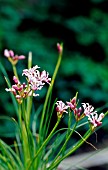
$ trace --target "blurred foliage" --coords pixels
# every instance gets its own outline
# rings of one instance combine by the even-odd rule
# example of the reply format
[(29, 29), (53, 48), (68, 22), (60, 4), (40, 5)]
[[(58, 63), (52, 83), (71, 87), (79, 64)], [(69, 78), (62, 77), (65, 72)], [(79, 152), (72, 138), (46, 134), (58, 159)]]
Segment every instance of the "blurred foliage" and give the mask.
[[(55, 84), (53, 97), (56, 98), (57, 97), (65, 101), (73, 97), (78, 90), (81, 102), (82, 101), (90, 102), (97, 107), (101, 107), (108, 102), (108, 57), (108, 15), (107, 11), (108, 1), (106, 0), (90, 0), (86, 1), (80, 0), (73, 1), (69, 0), (24, 0), (0, 0), (0, 60), (6, 68), (10, 77), (12, 77), (11, 66), (10, 64), (3, 55), (4, 48), (10, 49), (14, 50), (18, 55), (22, 54), (28, 56), (28, 52), (32, 50), (33, 58), (33, 65), (37, 64), (43, 69), (47, 70), (50, 74), (52, 76), (56, 62), (58, 53), (57, 55), (56, 42), (64, 42), (64, 54), (62, 63)], [(0, 95), (2, 96), (0, 99), (0, 110), (1, 115), (6, 115), (15, 116), (14, 111), (10, 97), (5, 91), (6, 84), (3, 76), (0, 71)], [(27, 62), (21, 61), (17, 64), (19, 74), (23, 73), (22, 72), (23, 68), (27, 67)], [(36, 102), (42, 102), (46, 92), (47, 88), (40, 94), (40, 99), (36, 99)]]

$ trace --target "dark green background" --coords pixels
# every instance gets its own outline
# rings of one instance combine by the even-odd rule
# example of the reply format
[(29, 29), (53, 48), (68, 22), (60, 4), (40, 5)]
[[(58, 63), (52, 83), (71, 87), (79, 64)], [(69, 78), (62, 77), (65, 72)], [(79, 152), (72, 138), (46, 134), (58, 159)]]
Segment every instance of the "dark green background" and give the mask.
[[(43, 71), (43, 69), (47, 70), (50, 74), (50, 78), (52, 76), (56, 63), (58, 55), (56, 47), (57, 42), (63, 42), (64, 48), (63, 58), (59, 72), (55, 83), (53, 95), (53, 99), (57, 98), (66, 101), (73, 97), (78, 90), (80, 102), (89, 102), (97, 108), (99, 108), (105, 105), (104, 111), (107, 111), (108, 95), (108, 0), (74, 0), (76, 1), (68, 0), (4, 0), (0, 0), (0, 61), (5, 67), (11, 80), (13, 75), (11, 65), (3, 55), (4, 49), (10, 49), (14, 50), (16, 54), (28, 56), (28, 52), (31, 51), (33, 55), (33, 65), (39, 65)], [(6, 84), (2, 73), (0, 71), (0, 114), (4, 116), (8, 115), (11, 116), (15, 116), (13, 106), (10, 97), (9, 93), (5, 92)], [(8, 121), (1, 120), (0, 126), (0, 130), (2, 135), (6, 133), (9, 126), (10, 126), (10, 133), (12, 128)], [(104, 142), (108, 138), (107, 134), (108, 130), (107, 125), (107, 118), (105, 118), (106, 125), (103, 126), (103, 130), (101, 130), (99, 135), (102, 136), (101, 141)], [(27, 58), (26, 61), (19, 61), (17, 66), (19, 75), (21, 75), (23, 69), (27, 67)], [(46, 93), (47, 87), (42, 90), (40, 97), (35, 99), (36, 106), (44, 101), (44, 98)], [(6, 128), (2, 129), (4, 124)]]

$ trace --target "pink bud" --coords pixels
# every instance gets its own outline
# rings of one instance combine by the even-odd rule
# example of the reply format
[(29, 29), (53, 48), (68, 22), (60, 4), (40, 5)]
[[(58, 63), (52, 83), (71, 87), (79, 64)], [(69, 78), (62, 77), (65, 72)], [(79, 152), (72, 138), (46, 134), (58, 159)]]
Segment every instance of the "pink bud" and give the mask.
[(11, 57), (14, 57), (14, 53), (11, 49), (9, 52), (9, 53)]
[(74, 97), (71, 101), (72, 104), (75, 104), (76, 102), (76, 97)]
[(9, 57), (10, 57), (9, 51), (6, 49), (4, 51), (4, 56)]
[(19, 81), (16, 76), (13, 76), (13, 79), (16, 84), (19, 84)]
[(57, 48), (59, 53), (62, 53), (63, 49), (62, 45), (58, 43), (57, 44)]
[(82, 108), (80, 107), (79, 106), (78, 112), (81, 113), (82, 112)]
[(77, 116), (80, 117), (80, 112), (78, 112)]

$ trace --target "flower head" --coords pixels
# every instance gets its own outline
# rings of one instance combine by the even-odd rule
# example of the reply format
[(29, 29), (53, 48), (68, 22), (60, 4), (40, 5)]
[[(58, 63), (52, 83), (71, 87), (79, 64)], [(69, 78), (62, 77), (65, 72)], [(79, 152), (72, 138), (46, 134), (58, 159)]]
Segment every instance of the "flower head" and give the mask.
[(20, 60), (25, 59), (25, 56), (23, 55), (17, 56), (19, 55), (14, 55), (14, 52), (11, 50), (9, 50), (5, 49), (4, 52), (4, 56), (6, 56), (11, 63), (12, 65), (16, 65), (19, 59)]
[(11, 88), (8, 88), (4, 89), (8, 92), (12, 92), (16, 99), (19, 104), (21, 104), (22, 103), (24, 98), (27, 98), (27, 96), (33, 96), (31, 95), (36, 96), (39, 94), (36, 95), (31, 89), (29, 85), (27, 85), (24, 83), (21, 84), (19, 80), (18, 81), (17, 77), (14, 76), (13, 79), (15, 83), (14, 86), (13, 84)]
[(93, 110), (95, 109), (94, 108), (91, 104), (90, 106), (89, 103), (82, 103), (83, 109), (84, 107), (84, 112), (85, 116), (87, 116), (94, 112), (97, 112)]
[(79, 121), (81, 117), (82, 108), (80, 106), (79, 108), (75, 108), (74, 111), (74, 115), (76, 119), (76, 121)]
[(25, 75), (27, 78), (27, 80), (29, 84), (30, 85), (32, 90), (41, 90), (41, 89), (45, 83), (46, 83), (50, 84), (51, 78), (47, 77), (49, 76), (49, 73), (44, 70), (44, 71), (41, 72), (37, 69), (39, 68), (37, 65), (32, 68), (28, 69), (24, 69), (22, 75)]
[(93, 126), (94, 128), (101, 125), (102, 124), (101, 120), (103, 119), (104, 115), (102, 112), (98, 117), (98, 114), (95, 112), (94, 112), (90, 115), (88, 115), (88, 119)]
[(104, 115), (102, 112), (98, 117), (97, 111), (94, 111), (94, 107), (91, 105), (88, 104), (90, 103), (82, 103), (82, 105), (84, 109), (84, 115), (88, 117), (89, 122), (91, 123), (93, 128), (94, 128), (101, 125), (102, 124), (101, 120), (103, 119)]
[(28, 69), (24, 69), (22, 75), (25, 75), (26, 76), (27, 84), (27, 86), (24, 82), (22, 85), (16, 76), (13, 77), (13, 79), (15, 84), (11, 86), (13, 87), (8, 89), (6, 87), (6, 91), (9, 91), (13, 93), (16, 98), (18, 102), (19, 103), (21, 104), (23, 100), (23, 98), (26, 98), (28, 96), (39, 96), (39, 94), (35, 94), (34, 91), (41, 90), (45, 83), (46, 83), (50, 84), (51, 78), (47, 77), (49, 76), (49, 73), (44, 70), (44, 71), (40, 73), (38, 69), (39, 67), (37, 65), (32, 68)]
[(66, 112), (64, 113), (68, 113), (67, 110), (69, 107), (68, 105), (64, 105), (66, 104), (60, 100), (61, 101), (57, 101), (56, 103), (57, 107), (56, 106), (57, 115), (60, 119), (61, 118), (63, 113)]
[(71, 102), (66, 102), (68, 106), (69, 106), (71, 110), (74, 110), (75, 109), (77, 104), (76, 103), (76, 97), (74, 97), (74, 98), (69, 101)]

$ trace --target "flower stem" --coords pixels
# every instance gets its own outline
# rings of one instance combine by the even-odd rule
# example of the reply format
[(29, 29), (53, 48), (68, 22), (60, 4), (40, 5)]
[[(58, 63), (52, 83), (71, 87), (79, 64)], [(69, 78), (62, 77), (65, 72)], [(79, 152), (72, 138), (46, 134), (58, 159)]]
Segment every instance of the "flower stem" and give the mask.
[(19, 79), (18, 77), (17, 70), (15, 65), (11, 65), (13, 66), (13, 72), (15, 76)]
[(58, 120), (54, 127), (47, 138), (46, 139), (38, 150), (31, 162), (30, 162), (28, 167), (27, 170), (29, 170), (33, 164), (33, 163), (36, 159), (36, 158), (41, 151), (44, 147), (49, 141), (51, 139), (52, 135), (57, 127), (60, 121), (60, 119), (58, 119)]
[(92, 133), (91, 130), (88, 130), (85, 134), (83, 138), (81, 138), (73, 148), (65, 155), (57, 160), (54, 165), (49, 167), (48, 170), (52, 170), (59, 165), (61, 161), (68, 157), (68, 156), (74, 152), (87, 140), (91, 134)]
[[(48, 90), (45, 100), (43, 109), (42, 114), (40, 125), (39, 132), (40, 138), (41, 140), (42, 135), (43, 137), (42, 130), (43, 124), (46, 110), (49, 98), (50, 95), (53, 87), (54, 83), (58, 70), (59, 69), (62, 57), (62, 53), (63, 52), (59, 53), (58, 61), (57, 62), (54, 72), (52, 79), (51, 84), (48, 89)], [(63, 49), (63, 44), (61, 44), (61, 45)], [(40, 143), (41, 145), (42, 140)]]
[(50, 165), (52, 166), (56, 161), (57, 159), (58, 161), (59, 155), (60, 155), (63, 150), (64, 152), (64, 150), (66, 147), (66, 145), (73, 133), (77, 125), (77, 122), (76, 122), (72, 130), (68, 136), (66, 134), (67, 137), (65, 142), (61, 148), (59, 152), (53, 161), (54, 162)]

